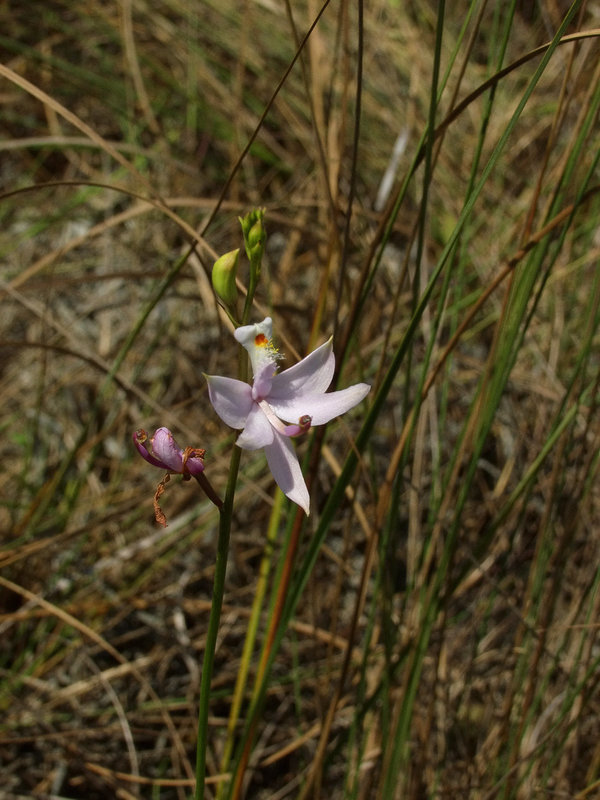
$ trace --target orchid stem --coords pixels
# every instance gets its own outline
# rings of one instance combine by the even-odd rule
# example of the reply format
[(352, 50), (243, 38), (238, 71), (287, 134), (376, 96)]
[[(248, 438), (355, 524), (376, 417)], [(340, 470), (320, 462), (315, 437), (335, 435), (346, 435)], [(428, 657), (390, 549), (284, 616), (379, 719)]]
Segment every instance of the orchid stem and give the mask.
[(212, 486), (208, 479), (203, 473), (193, 475), (210, 501), (222, 512), (223, 507), (223, 502)]
[(195, 800), (204, 800), (206, 764), (206, 750), (208, 738), (208, 717), (211, 685), (216, 645), (223, 600), (234, 499), (241, 454), (240, 448), (234, 447), (232, 453), (225, 499), (220, 512), (219, 529), (211, 609), (202, 672), (199, 703), (196, 769), (196, 779)]
[[(206, 768), (206, 751), (208, 739), (208, 718), (212, 677), (216, 645), (222, 608), (235, 494), (242, 449), (234, 445), (232, 452), (225, 498), (221, 508), (215, 499), (220, 500), (210, 485), (208, 495), (220, 510), (219, 530), (212, 600), (201, 679), (198, 718), (195, 800), (204, 800)], [(264, 231), (262, 227), (263, 211), (257, 211), (250, 214), (241, 222), (247, 252), (251, 261), (250, 278), (241, 323), (245, 324), (249, 316), (258, 279), (264, 243)], [(248, 367), (246, 354), (240, 351), (238, 357), (238, 378), (245, 382), (247, 378)], [(205, 491), (206, 487), (199, 481)]]

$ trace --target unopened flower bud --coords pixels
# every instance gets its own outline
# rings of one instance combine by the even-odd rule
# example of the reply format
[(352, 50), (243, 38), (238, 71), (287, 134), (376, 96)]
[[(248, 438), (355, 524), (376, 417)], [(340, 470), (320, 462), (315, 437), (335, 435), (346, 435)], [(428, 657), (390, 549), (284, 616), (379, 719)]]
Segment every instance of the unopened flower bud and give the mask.
[(234, 310), (237, 298), (236, 278), (239, 255), (239, 248), (221, 256), (214, 264), (212, 272), (212, 282), (214, 290), (218, 297), (225, 305), (229, 309)]
[(251, 254), (256, 252), (260, 247), (260, 249), (264, 248), (266, 237), (266, 233), (262, 218), (253, 225), (248, 234), (248, 246)]
[(264, 209), (258, 208), (248, 213), (244, 218), (240, 218), (243, 233), (246, 252), (251, 264), (251, 268), (257, 275), (259, 272), (263, 253), (266, 241), (266, 232), (264, 224)]

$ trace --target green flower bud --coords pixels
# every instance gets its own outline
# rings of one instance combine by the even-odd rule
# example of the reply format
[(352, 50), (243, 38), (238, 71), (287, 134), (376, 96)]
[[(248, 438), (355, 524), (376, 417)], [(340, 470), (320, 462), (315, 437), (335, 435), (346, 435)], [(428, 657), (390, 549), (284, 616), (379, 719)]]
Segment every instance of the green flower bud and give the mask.
[(248, 242), (248, 247), (251, 253), (255, 253), (260, 247), (260, 249), (264, 248), (266, 237), (266, 233), (262, 219), (260, 219), (253, 225), (248, 234), (247, 240)]
[(249, 212), (243, 217), (238, 218), (241, 225), (244, 238), (246, 240), (250, 231), (255, 224), (256, 223), (263, 220), (265, 209), (257, 208)]
[(264, 225), (264, 209), (258, 208), (248, 213), (244, 218), (240, 218), (244, 240), (246, 252), (252, 268), (257, 272), (259, 272), (266, 239), (266, 231)]
[(266, 241), (266, 233), (263, 221), (265, 212), (262, 207), (251, 211), (244, 217), (239, 219), (242, 229), (245, 249), (250, 265), (248, 288), (242, 316), (242, 323), (247, 321), (254, 296), (260, 279), (262, 259)]
[(221, 256), (214, 264), (212, 272), (212, 281), (213, 287), (218, 298), (223, 302), (227, 309), (234, 311), (237, 298), (236, 278), (239, 255), (239, 248)]

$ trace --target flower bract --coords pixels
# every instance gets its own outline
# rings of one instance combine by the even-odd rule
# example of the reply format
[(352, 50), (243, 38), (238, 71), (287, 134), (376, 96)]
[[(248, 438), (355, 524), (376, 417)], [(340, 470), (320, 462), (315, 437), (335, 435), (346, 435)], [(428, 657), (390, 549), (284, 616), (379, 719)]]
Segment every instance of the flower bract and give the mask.
[(271, 472), (285, 495), (309, 513), (309, 495), (291, 439), (304, 433), (312, 426), (323, 424), (351, 409), (363, 400), (370, 390), (370, 385), (360, 383), (340, 391), (326, 392), (333, 377), (335, 362), (331, 338), (295, 365), (281, 372), (277, 371), (279, 355), (272, 341), (272, 320), (269, 316), (260, 323), (237, 328), (233, 336), (249, 353), (253, 374), (253, 385), (231, 378), (218, 376), (207, 376), (210, 400), (217, 413), (226, 424), (242, 431), (236, 442), (239, 447), (250, 450), (264, 449)]

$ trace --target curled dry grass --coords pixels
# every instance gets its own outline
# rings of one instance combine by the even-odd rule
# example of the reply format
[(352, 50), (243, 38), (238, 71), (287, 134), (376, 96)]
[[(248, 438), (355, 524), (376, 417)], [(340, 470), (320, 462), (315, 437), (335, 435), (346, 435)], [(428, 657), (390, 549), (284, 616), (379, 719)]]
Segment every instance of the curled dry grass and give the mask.
[[(223, 487), (231, 442), (207, 403), (201, 372), (231, 374), (237, 353), (213, 299), (207, 275), (213, 256), (240, 244), (236, 216), (256, 204), (267, 206), (269, 245), (257, 313), (270, 308), (290, 361), (336, 327), (339, 337), (358, 319), (343, 376), (381, 385), (423, 290), (463, 210), (489, 92), (468, 103), (437, 140), (418, 272), (414, 234), (422, 196), (423, 166), (410, 183), (360, 313), (352, 317), (370, 252), (383, 242), (384, 204), (375, 200), (397, 136), (406, 139), (397, 174), (405, 176), (427, 123), (436, 19), (435, 5), (380, 3), (365, 9), (361, 127), (356, 176), (350, 176), (357, 54), (356, 8), (331, 3), (265, 117), (216, 214), (216, 202), (318, 8), (294, 6), (275, 3), (57, 3), (4, 5), (0, 11), (3, 52), (0, 235), (2, 261), (0, 350), (2, 426), (0, 445), (2, 553), (1, 762), (5, 797), (187, 797), (193, 778), (197, 693), (214, 567), (215, 513), (191, 486), (173, 480), (163, 501), (170, 527), (156, 530), (151, 512), (155, 477), (130, 447), (133, 429), (168, 424), (182, 442), (207, 448), (211, 482)], [(253, 760), (248, 797), (295, 796), (309, 774), (315, 796), (384, 797), (386, 778), (400, 768), (399, 797), (592, 797), (600, 779), (598, 668), (598, 297), (597, 193), (574, 207), (598, 147), (597, 131), (585, 131), (597, 91), (598, 39), (558, 47), (483, 189), (455, 252), (446, 295), (439, 280), (413, 334), (410, 362), (393, 382), (353, 484), (353, 503), (339, 509), (274, 665)], [(261, 457), (244, 454), (222, 627), (216, 658), (208, 787), (218, 782), (221, 748), (269, 516), (273, 485)], [(448, 9), (441, 54), (442, 74), (461, 43), (440, 102), (438, 122), (489, 78), (503, 14), (478, 6), (461, 41), (462, 15)], [(529, 324), (512, 331), (516, 357), (482, 446), (476, 450), (486, 413), (475, 402), (482, 378), (510, 325), (508, 283), (525, 288), (525, 252), (552, 243), (525, 298)], [(361, 420), (355, 414), (331, 430), (318, 475), (303, 553)], [(491, 157), (537, 63), (534, 59), (498, 80), (479, 164)], [(503, 65), (551, 39), (562, 21), (555, 3), (514, 15)], [(169, 282), (133, 343), (128, 340), (149, 302), (194, 239), (198, 248)], [(341, 668), (361, 585), (365, 590), (347, 674)], [(594, 7), (583, 4), (568, 33), (598, 27)], [(344, 673), (325, 749), (318, 749), (331, 698)], [(355, 192), (346, 250), (343, 235), (352, 180)], [(569, 180), (561, 186), (572, 153), (579, 154)], [(415, 408), (410, 438), (401, 435)]]

